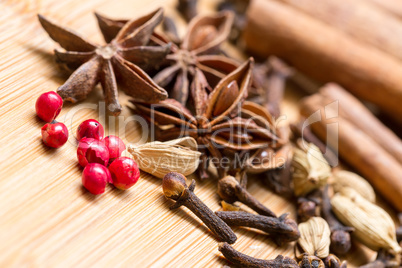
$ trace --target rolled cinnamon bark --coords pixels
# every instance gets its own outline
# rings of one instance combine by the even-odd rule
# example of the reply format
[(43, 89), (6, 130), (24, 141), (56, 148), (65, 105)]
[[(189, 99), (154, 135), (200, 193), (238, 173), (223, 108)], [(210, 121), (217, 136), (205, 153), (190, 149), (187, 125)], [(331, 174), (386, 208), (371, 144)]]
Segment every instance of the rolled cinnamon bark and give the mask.
[(371, 138), (396, 159), (402, 165), (402, 141), (388, 128), (377, 118), (356, 98), (338, 85), (333, 83), (328, 83), (318, 91), (327, 99), (322, 105), (326, 105), (334, 101), (339, 101), (339, 112), (341, 116), (363, 131), (367, 135)]
[[(334, 128), (327, 128), (327, 123), (334, 123), (334, 118), (320, 121), (311, 125), (314, 132), (323, 140), (329, 137), (327, 141), (332, 148), (338, 147), (340, 156), (366, 178), (386, 200), (388, 200), (398, 211), (402, 211), (402, 166), (387, 152), (378, 144), (358, 128), (354, 126), (347, 120), (341, 117), (335, 118), (338, 123), (338, 133), (333, 132)], [(330, 106), (323, 107), (321, 103), (325, 103), (324, 97), (318, 93), (304, 99), (301, 103), (301, 112), (303, 116), (307, 117), (319, 110), (324, 119), (326, 114), (337, 114)]]
[(373, 47), (361, 43), (333, 28), (285, 4), (271, 0), (252, 0), (247, 13), (248, 22), (244, 34), (246, 45), (251, 51), (262, 56), (277, 55), (309, 76), (322, 81), (334, 81), (339, 83), (358, 97), (365, 99), (374, 103), (393, 117), (401, 122), (402, 106), (402, 64), (397, 60)]
[[(366, 0), (341, 1), (337, 0), (327, 0), (323, 1), (311, 0), (277, 0), (295, 8), (343, 32), (359, 41), (372, 45), (382, 51), (395, 57), (402, 61), (402, 21), (398, 18), (379, 8)], [(400, 1), (399, 6), (402, 6)]]

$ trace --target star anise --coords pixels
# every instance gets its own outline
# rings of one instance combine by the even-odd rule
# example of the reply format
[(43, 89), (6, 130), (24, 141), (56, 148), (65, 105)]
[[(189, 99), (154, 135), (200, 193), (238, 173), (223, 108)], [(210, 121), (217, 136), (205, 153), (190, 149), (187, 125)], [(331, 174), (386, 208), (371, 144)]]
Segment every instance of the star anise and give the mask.
[[(172, 45), (171, 49), (172, 53), (166, 56), (167, 62), (166, 67), (154, 76), (154, 81), (159, 85), (164, 88), (168, 86), (175, 80), (173, 87), (169, 94), (171, 98), (175, 99), (185, 106), (189, 95), (189, 89), (195, 81), (204, 82), (204, 86), (210, 91), (209, 85), (215, 86), (224, 76), (236, 69), (240, 65), (237, 61), (219, 54), (220, 50), (220, 45), (228, 38), (233, 20), (233, 14), (230, 12), (221, 12), (214, 15), (198, 16), (190, 21), (187, 32), (182, 41), (179, 45)], [(98, 15), (99, 24), (103, 32), (107, 34), (110, 38), (114, 36), (125, 20), (113, 20)], [(170, 40), (162, 34), (154, 34), (152, 41), (160, 45), (164, 45), (174, 40)]]
[(153, 12), (137, 19), (129, 21), (122, 26), (114, 39), (110, 40), (105, 35), (105, 39), (110, 42), (104, 46), (91, 43), (71, 30), (58, 26), (39, 14), (39, 20), (43, 27), (52, 39), (60, 44), (65, 51), (55, 49), (56, 60), (71, 69), (76, 69), (69, 78), (57, 91), (63, 99), (74, 102), (85, 99), (89, 92), (100, 82), (102, 86), (107, 107), (112, 114), (117, 115), (121, 112), (122, 108), (118, 100), (118, 96), (116, 78), (122, 83), (124, 92), (138, 101), (149, 103), (155, 103), (168, 97), (166, 91), (155, 83), (141, 68), (147, 68), (161, 62), (170, 51), (170, 43), (163, 46), (146, 46), (155, 28), (163, 19), (163, 9), (158, 9)]
[[(203, 153), (202, 160), (208, 164), (209, 155), (220, 161), (226, 148), (237, 152), (253, 150), (270, 146), (278, 138), (274, 133), (272, 122), (267, 121), (266, 111), (259, 105), (244, 101), (247, 96), (251, 83), (253, 60), (249, 59), (248, 61), (223, 78), (209, 94), (205, 86), (206, 81), (199, 81), (199, 76), (195, 76), (191, 90), (192, 97), (195, 105), (194, 112), (189, 111), (184, 105), (173, 99), (168, 99), (154, 105), (139, 103), (134, 101), (136, 112), (143, 116), (157, 127), (157, 139), (167, 140), (183, 136), (190, 136), (196, 139), (199, 145), (199, 150)], [(208, 177), (205, 171), (207, 165), (200, 164), (200, 174), (202, 178)], [(218, 165), (218, 172), (221, 177), (224, 173), (224, 167)], [(194, 72), (202, 72), (197, 68)]]

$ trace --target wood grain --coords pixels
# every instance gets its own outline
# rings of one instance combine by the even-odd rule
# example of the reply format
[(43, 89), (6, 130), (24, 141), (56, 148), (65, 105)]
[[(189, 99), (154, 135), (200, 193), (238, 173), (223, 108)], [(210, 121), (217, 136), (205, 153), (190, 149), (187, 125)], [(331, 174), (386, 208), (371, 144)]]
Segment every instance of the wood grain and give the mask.
[[(175, 15), (171, 8), (175, 2), (159, 0), (154, 1), (126, 0), (115, 1), (97, 0), (79, 0), (57, 1), (44, 0), (4, 1), (0, 2), (0, 131), (1, 135), (0, 166), (0, 267), (218, 267), (227, 264), (218, 251), (217, 242), (213, 236), (199, 220), (185, 208), (169, 211), (170, 201), (164, 198), (159, 179), (143, 173), (138, 183), (132, 189), (123, 192), (109, 187), (103, 196), (94, 197), (81, 187), (81, 171), (76, 160), (75, 130), (83, 119), (94, 118), (104, 122), (107, 134), (117, 134), (127, 142), (138, 142), (143, 131), (135, 122), (123, 123), (131, 120), (132, 112), (126, 105), (119, 118), (99, 118), (99, 102), (103, 98), (99, 87), (91, 94), (87, 100), (76, 105), (66, 103), (58, 119), (66, 124), (70, 132), (69, 142), (57, 151), (43, 146), (40, 137), (40, 129), (44, 124), (35, 116), (34, 105), (37, 97), (43, 92), (54, 90), (64, 82), (66, 77), (60, 74), (53, 60), (52, 51), (56, 46), (41, 28), (36, 17), (36, 13), (41, 13), (75, 30), (96, 42), (102, 42), (92, 11), (96, 10), (111, 17), (134, 17), (161, 5), (166, 6), (171, 14)], [(238, 241), (233, 247), (247, 254), (261, 258), (270, 258), (280, 254), (293, 256), (293, 245), (277, 248), (265, 235), (236, 227)], [(272, 193), (256, 179), (251, 179), (249, 191), (278, 214), (289, 212), (294, 218), (294, 206), (282, 198)], [(196, 193), (213, 210), (219, 209), (215, 181), (197, 182)], [(297, 109), (294, 104), (298, 96), (288, 92), (284, 104), (288, 120), (297, 116)], [(356, 246), (352, 253), (359, 259), (347, 258), (355, 264), (362, 264), (374, 256), (372, 252)], [(213, 5), (211, 0), (200, 2), (204, 11)], [(128, 98), (120, 92), (120, 98), (123, 105), (128, 103)], [(82, 109), (90, 104), (95, 105), (96, 109)]]

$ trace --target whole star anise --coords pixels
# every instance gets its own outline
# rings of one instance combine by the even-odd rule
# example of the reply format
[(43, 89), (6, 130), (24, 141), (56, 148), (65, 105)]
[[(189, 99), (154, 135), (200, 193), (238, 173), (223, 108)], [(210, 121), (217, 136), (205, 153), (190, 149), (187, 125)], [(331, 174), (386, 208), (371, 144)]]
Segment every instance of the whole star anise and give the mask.
[[(213, 15), (198, 16), (189, 22), (188, 30), (181, 43), (178, 45), (173, 44), (171, 48), (172, 53), (166, 56), (166, 63), (163, 69), (158, 73), (153, 78), (156, 83), (164, 88), (170, 85), (174, 79), (172, 90), (169, 92), (170, 97), (179, 101), (182, 105), (186, 105), (190, 92), (190, 88), (196, 79), (200, 83), (204, 83), (204, 87), (211, 91), (210, 85), (214, 86), (226, 75), (236, 69), (240, 65), (237, 61), (219, 54), (220, 50), (220, 45), (228, 38), (233, 20), (233, 13), (224, 11)], [(102, 31), (112, 38), (118, 30), (125, 22), (125, 20), (113, 20), (98, 15), (97, 17)], [(165, 45), (171, 41), (164, 34), (154, 34), (152, 41), (160, 45)]]
[[(205, 81), (198, 81), (199, 76), (195, 76), (191, 90), (192, 97), (195, 105), (193, 113), (176, 100), (172, 99), (165, 100), (155, 105), (144, 104), (133, 101), (137, 112), (157, 127), (157, 139), (167, 140), (183, 136), (190, 136), (196, 139), (200, 150), (203, 154), (201, 159), (207, 164), (210, 155), (218, 160), (222, 159), (224, 149), (230, 149), (236, 152), (252, 150), (268, 147), (273, 141), (277, 141), (278, 137), (274, 134), (273, 125), (265, 119), (269, 117), (261, 106), (243, 101), (247, 96), (247, 92), (251, 85), (253, 60), (252, 58), (222, 79), (210, 93), (206, 90)], [(208, 165), (200, 165), (200, 174), (202, 178), (207, 177), (206, 169)], [(225, 167), (218, 165), (218, 172), (221, 177), (224, 173)], [(194, 71), (201, 72), (199, 69)]]
[(65, 51), (55, 49), (56, 60), (71, 69), (76, 69), (69, 78), (57, 91), (63, 99), (74, 102), (85, 99), (89, 92), (100, 82), (102, 86), (107, 107), (112, 114), (117, 115), (121, 112), (122, 108), (118, 100), (117, 84), (116, 78), (122, 83), (124, 92), (138, 101), (149, 103), (155, 103), (168, 97), (166, 91), (155, 83), (141, 68), (146, 68), (156, 65), (163, 60), (170, 50), (170, 43), (162, 46), (146, 46), (155, 28), (163, 20), (163, 9), (160, 8), (149, 14), (134, 20), (129, 21), (123, 25), (113, 40), (109, 40), (107, 36), (103, 36), (110, 42), (105, 45), (96, 45), (84, 39), (74, 32), (66, 28), (58, 26), (39, 14), (39, 20), (43, 27), (52, 39), (60, 44)]

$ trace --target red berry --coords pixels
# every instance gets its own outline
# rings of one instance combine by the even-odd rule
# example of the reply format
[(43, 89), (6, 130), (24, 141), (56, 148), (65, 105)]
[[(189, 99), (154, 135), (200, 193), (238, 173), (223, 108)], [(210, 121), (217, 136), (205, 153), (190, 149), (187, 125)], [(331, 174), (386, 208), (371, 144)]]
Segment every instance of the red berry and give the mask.
[(109, 170), (104, 166), (100, 164), (96, 163), (89, 163), (84, 169), (82, 177), (82, 182), (84, 187), (90, 192), (95, 195), (101, 194), (105, 192), (105, 190), (107, 183), (111, 180), (111, 176)]
[(67, 142), (68, 138), (68, 130), (66, 126), (62, 123), (55, 121), (50, 122), (52, 123), (48, 123), (43, 126), (41, 130), (42, 139), (45, 145), (50, 146), (48, 147), (58, 148), (65, 144)]
[(124, 142), (118, 137), (113, 135), (108, 135), (110, 136), (105, 137), (103, 141), (107, 148), (108, 148), (109, 152), (110, 161), (112, 161), (116, 158), (120, 157), (122, 152), (126, 149)]
[(84, 138), (80, 140), (77, 151), (77, 156), (79, 163), (82, 167), (84, 167), (89, 163), (98, 163), (107, 166), (109, 159), (109, 152), (107, 148), (103, 142), (92, 138)]
[(134, 160), (128, 157), (120, 157), (115, 160), (112, 163), (109, 167), (109, 170), (111, 174), (114, 186), (119, 189), (124, 190), (129, 188), (135, 184), (139, 180), (140, 172), (136, 163)]
[(77, 140), (81, 141), (80, 140), (85, 137), (88, 138), (93, 138), (98, 140), (102, 140), (104, 135), (104, 129), (102, 125), (97, 121), (93, 119), (89, 119), (84, 121), (83, 121), (79, 126), (77, 130)]
[(52, 122), (59, 114), (63, 105), (63, 101), (61, 97), (55, 92), (52, 91), (41, 94), (38, 98), (35, 106), (37, 115), (43, 120), (47, 122)]

